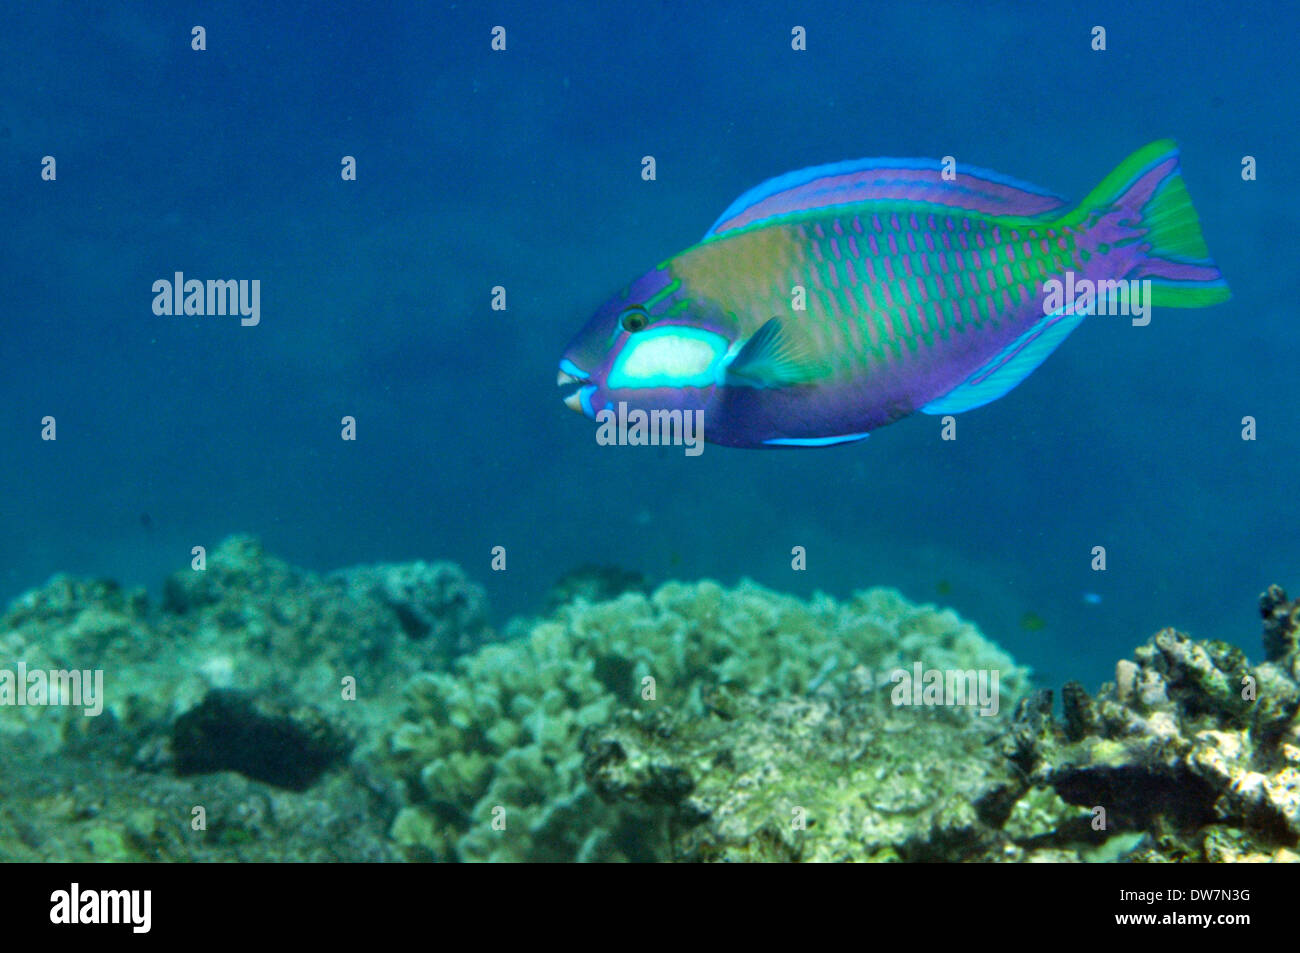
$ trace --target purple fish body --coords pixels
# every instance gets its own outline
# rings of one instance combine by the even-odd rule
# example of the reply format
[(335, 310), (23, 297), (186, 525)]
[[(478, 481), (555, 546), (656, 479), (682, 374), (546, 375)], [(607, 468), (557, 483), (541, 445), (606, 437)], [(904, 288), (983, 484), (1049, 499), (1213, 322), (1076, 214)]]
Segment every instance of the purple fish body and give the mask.
[(1161, 140), (1132, 155), (1078, 205), (996, 173), (970, 169), (951, 175), (938, 161), (881, 159), (831, 164), (778, 177), (740, 196), (697, 244), (647, 272), (600, 308), (566, 350), (558, 375), (569, 406), (593, 418), (618, 409), (701, 412), (704, 440), (739, 447), (823, 446), (863, 439), (871, 431), (917, 412), (955, 414), (1001, 397), (1039, 365), (1086, 315), (1155, 306), (1200, 307), (1228, 299), (1228, 288), (1210, 259), (1179, 171), (1175, 145)]

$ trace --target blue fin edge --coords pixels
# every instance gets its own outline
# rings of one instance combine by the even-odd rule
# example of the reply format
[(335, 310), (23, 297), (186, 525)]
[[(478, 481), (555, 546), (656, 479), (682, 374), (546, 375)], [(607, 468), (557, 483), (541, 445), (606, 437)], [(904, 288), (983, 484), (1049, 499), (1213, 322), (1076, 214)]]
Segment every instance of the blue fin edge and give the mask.
[(784, 446), (790, 446), (794, 447), (803, 446), (809, 447), (826, 446), (857, 441), (868, 438), (870, 434), (865, 432), (838, 436), (807, 438), (773, 438), (762, 441), (764, 445), (777, 447)]
[[(767, 180), (741, 194), (715, 221), (704, 235), (706, 239), (713, 236), (718, 226), (751, 206), (771, 196), (825, 176), (841, 175), (873, 168), (940, 170), (944, 167), (941, 160), (925, 158), (865, 158), (824, 164), (782, 174)], [(974, 166), (961, 165), (962, 173), (1059, 201), (1064, 205), (1068, 200), (1053, 192), (1036, 185), (990, 170)]]
[(982, 406), (1004, 396), (1033, 372), (1085, 318), (1091, 309), (1068, 313), (1062, 308), (1047, 315), (968, 377), (963, 383), (920, 408), (923, 413), (934, 415), (959, 413)]

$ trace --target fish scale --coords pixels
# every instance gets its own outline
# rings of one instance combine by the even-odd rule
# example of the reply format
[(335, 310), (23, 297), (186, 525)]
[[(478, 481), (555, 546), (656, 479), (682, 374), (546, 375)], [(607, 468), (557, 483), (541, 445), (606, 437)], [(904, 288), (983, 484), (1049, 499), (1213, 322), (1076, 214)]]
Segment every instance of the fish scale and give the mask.
[[(805, 270), (796, 266), (787, 273), (791, 286), (803, 282), (819, 292), (809, 315), (813, 348), (840, 354), (839, 368), (851, 375), (870, 374), (872, 361), (883, 362), (917, 350), (947, 340), (950, 326), (980, 328), (987, 320), (996, 330), (1014, 307), (1028, 305), (1041, 315), (1038, 288), (1032, 286), (1025, 259), (1032, 260), (1043, 278), (1064, 270), (1064, 261), (1076, 266), (1073, 241), (1055, 257), (1029, 245), (1038, 238), (1036, 229), (1025, 230), (1026, 241), (1018, 242), (1009, 232), (1000, 242), (991, 236), (1000, 227), (980, 218), (971, 222), (973, 228), (990, 233), (990, 241), (981, 249), (972, 246), (964, 231), (947, 217), (939, 220), (939, 229), (958, 232), (960, 238), (942, 251), (891, 255), (876, 258), (894, 277), (884, 280), (855, 281), (855, 273), (869, 274), (870, 257), (838, 245), (835, 235), (808, 225), (797, 226), (796, 242), (807, 242), (819, 252), (817, 267)], [(925, 246), (925, 233), (911, 227), (881, 232), (903, 237), (909, 247)], [(958, 316), (943, 313), (942, 303), (954, 299), (969, 302), (975, 313)], [(1013, 263), (1016, 243), (1025, 247), (1018, 262), (1022, 272), (1019, 280), (1002, 272)], [(764, 314), (764, 301), (733, 302), (754, 315)], [(843, 222), (837, 216), (827, 222), (832, 233), (843, 230)], [(1001, 296), (1002, 290), (1016, 288), (1016, 299)], [(898, 301), (912, 304), (913, 312), (897, 305)], [(892, 307), (880, 306), (886, 298), (897, 303)], [(890, 342), (899, 342), (897, 350), (887, 350)], [(868, 348), (865, 341), (881, 342)], [(775, 310), (772, 297), (766, 307)], [(866, 330), (868, 322), (874, 322), (874, 329)]]

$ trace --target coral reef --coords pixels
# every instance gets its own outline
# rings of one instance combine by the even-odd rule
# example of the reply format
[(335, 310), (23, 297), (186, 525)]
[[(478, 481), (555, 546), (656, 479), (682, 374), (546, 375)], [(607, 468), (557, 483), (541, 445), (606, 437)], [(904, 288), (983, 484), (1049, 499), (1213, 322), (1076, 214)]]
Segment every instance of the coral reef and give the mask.
[[(394, 857), (385, 833), (400, 794), (395, 784), (368, 774), (362, 761), (346, 757), (399, 715), (403, 685), (418, 671), (444, 664), (464, 647), (490, 640), (483, 590), (449, 564), (365, 567), (324, 578), (268, 557), (254, 539), (233, 536), (207, 556), (205, 569), (184, 569), (167, 580), (161, 605), (152, 604), (143, 590), (126, 592), (112, 582), (58, 578), (16, 599), (0, 619), (0, 662), (33, 670), (96, 670), (103, 673), (104, 712), (91, 718), (76, 706), (0, 706), (0, 741), (23, 753), (6, 764), (11, 777), (34, 763), (79, 766), (82, 776), (99, 778), (94, 824), (116, 842), (141, 805), (162, 804), (181, 813), (157, 820), (174, 835), (188, 832), (190, 804), (207, 804), (217, 823), (205, 840), (169, 835), (161, 846), (123, 848), (123, 857), (185, 859), (187, 846), (204, 859), (380, 859)], [(27, 826), (41, 830), (42, 857), (91, 860), (77, 841), (44, 829), (56, 795), (47, 785), (14, 789), (13, 811), (30, 795)], [(231, 796), (275, 804), (274, 814), (230, 841)], [(0, 859), (31, 858), (27, 848), (0, 842)], [(329, 838), (323, 831), (335, 825), (327, 816), (339, 818), (355, 835)], [(311, 814), (311, 832), (297, 831), (290, 819)], [(45, 767), (48, 777), (72, 777), (69, 770)], [(428, 627), (413, 633), (411, 619), (429, 620)], [(84, 797), (93, 789), (79, 783), (75, 799)], [(357, 805), (369, 805), (364, 824)]]
[[(514, 619), (500, 637), (489, 627), (483, 589), (448, 562), (363, 566), (323, 576), (291, 568), (246, 537), (233, 537), (208, 555), (206, 567), (173, 574), (159, 603), (109, 582), (57, 578), (16, 600), (0, 618), (0, 663), (36, 670), (102, 670), (103, 714), (91, 717), (50, 684), (62, 705), (17, 705), (0, 697), (0, 830), (0, 859), (51, 860), (1044, 861), (1298, 860), (1300, 836), (1300, 605), (1275, 586), (1261, 597), (1265, 661), (1255, 666), (1235, 647), (1163, 629), (1116, 667), (1116, 678), (1093, 697), (1074, 682), (1062, 687), (1060, 711), (1007, 654), (950, 611), (911, 604), (891, 589), (801, 600), (756, 585), (670, 582), (651, 591), (637, 574), (585, 566), (558, 582), (546, 617)], [(998, 675), (975, 704), (976, 675)]]
[(895, 709), (884, 695), (858, 693), (855, 698), (792, 698), (765, 702), (747, 694), (731, 695), (704, 719), (678, 713), (627, 711), (584, 738), (586, 779), (603, 798), (617, 803), (629, 801), (664, 807), (660, 819), (672, 861), (801, 861), (974, 859), (997, 853), (1008, 794), (1020, 789), (1004, 763), (988, 757), (987, 747), (996, 736), (995, 724), (977, 717), (950, 718), (945, 712)]
[[(323, 578), (267, 556), (255, 539), (231, 536), (208, 555), (204, 570), (184, 569), (167, 578), (161, 606), (152, 605), (142, 590), (123, 592), (115, 583), (57, 578), (17, 599), (0, 620), (0, 651), (5, 659), (24, 659), (30, 668), (103, 669), (109, 714), (133, 731), (165, 731), (174, 717), (198, 704), (212, 690), (237, 688), (247, 694), (316, 705), (331, 719), (373, 728), (395, 715), (404, 683), (417, 671), (446, 663), (464, 645), (490, 641), (483, 590), (448, 564), (361, 568)], [(80, 724), (72, 711), (61, 724), (48, 710), (14, 709), (39, 736), (44, 751), (56, 749), (63, 727)], [(410, 618), (437, 622), (413, 638)], [(343, 681), (354, 677), (357, 705), (347, 698)], [(0, 732), (15, 727), (15, 719), (0, 715)]]
[[(686, 722), (705, 716), (718, 688), (769, 702), (805, 694), (857, 692), (867, 669), (884, 673), (919, 660), (929, 669), (997, 669), (1008, 700), (1027, 687), (1028, 673), (953, 613), (911, 605), (892, 590), (870, 590), (842, 603), (820, 595), (808, 603), (746, 583), (731, 591), (708, 581), (696, 584), (666, 583), (649, 596), (631, 592), (605, 603), (574, 602), (533, 626), (526, 636), (460, 659), (451, 672), (421, 673), (408, 690), (409, 706), (389, 738), (387, 769), (404, 779), (410, 802), (397, 817), (392, 834), (413, 858), (470, 860), (667, 859), (672, 854), (658, 804), (632, 804), (628, 798), (601, 800), (588, 784), (584, 771), (583, 734), (624, 712), (669, 709)], [(909, 771), (906, 780), (886, 779), (887, 787), (936, 782), (934, 777)], [(907, 760), (900, 735), (892, 764)], [(952, 752), (940, 746), (927, 753), (945, 757)]]
[(448, 562), (385, 564), (353, 568), (329, 576), (363, 598), (376, 599), (391, 609), (405, 634), (413, 640), (425, 640), (439, 653), (452, 656), (475, 650), (494, 637), (487, 623), (486, 597), (483, 587), (471, 581), (459, 567)]
[(551, 613), (564, 605), (580, 598), (590, 602), (602, 602), (616, 598), (626, 592), (648, 593), (650, 589), (645, 578), (641, 573), (627, 570), (614, 566), (592, 564), (588, 563), (579, 566), (562, 575), (551, 587), (546, 597), (546, 612)]

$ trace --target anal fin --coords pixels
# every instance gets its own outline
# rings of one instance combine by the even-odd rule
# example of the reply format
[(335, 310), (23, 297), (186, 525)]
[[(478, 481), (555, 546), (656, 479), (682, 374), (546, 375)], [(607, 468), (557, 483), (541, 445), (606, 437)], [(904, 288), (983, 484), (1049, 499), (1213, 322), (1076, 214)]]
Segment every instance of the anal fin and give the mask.
[(1064, 307), (1045, 316), (952, 390), (921, 407), (922, 412), (933, 415), (960, 413), (994, 401), (1012, 390), (1046, 359), (1092, 310), (1088, 308), (1067, 313)]

